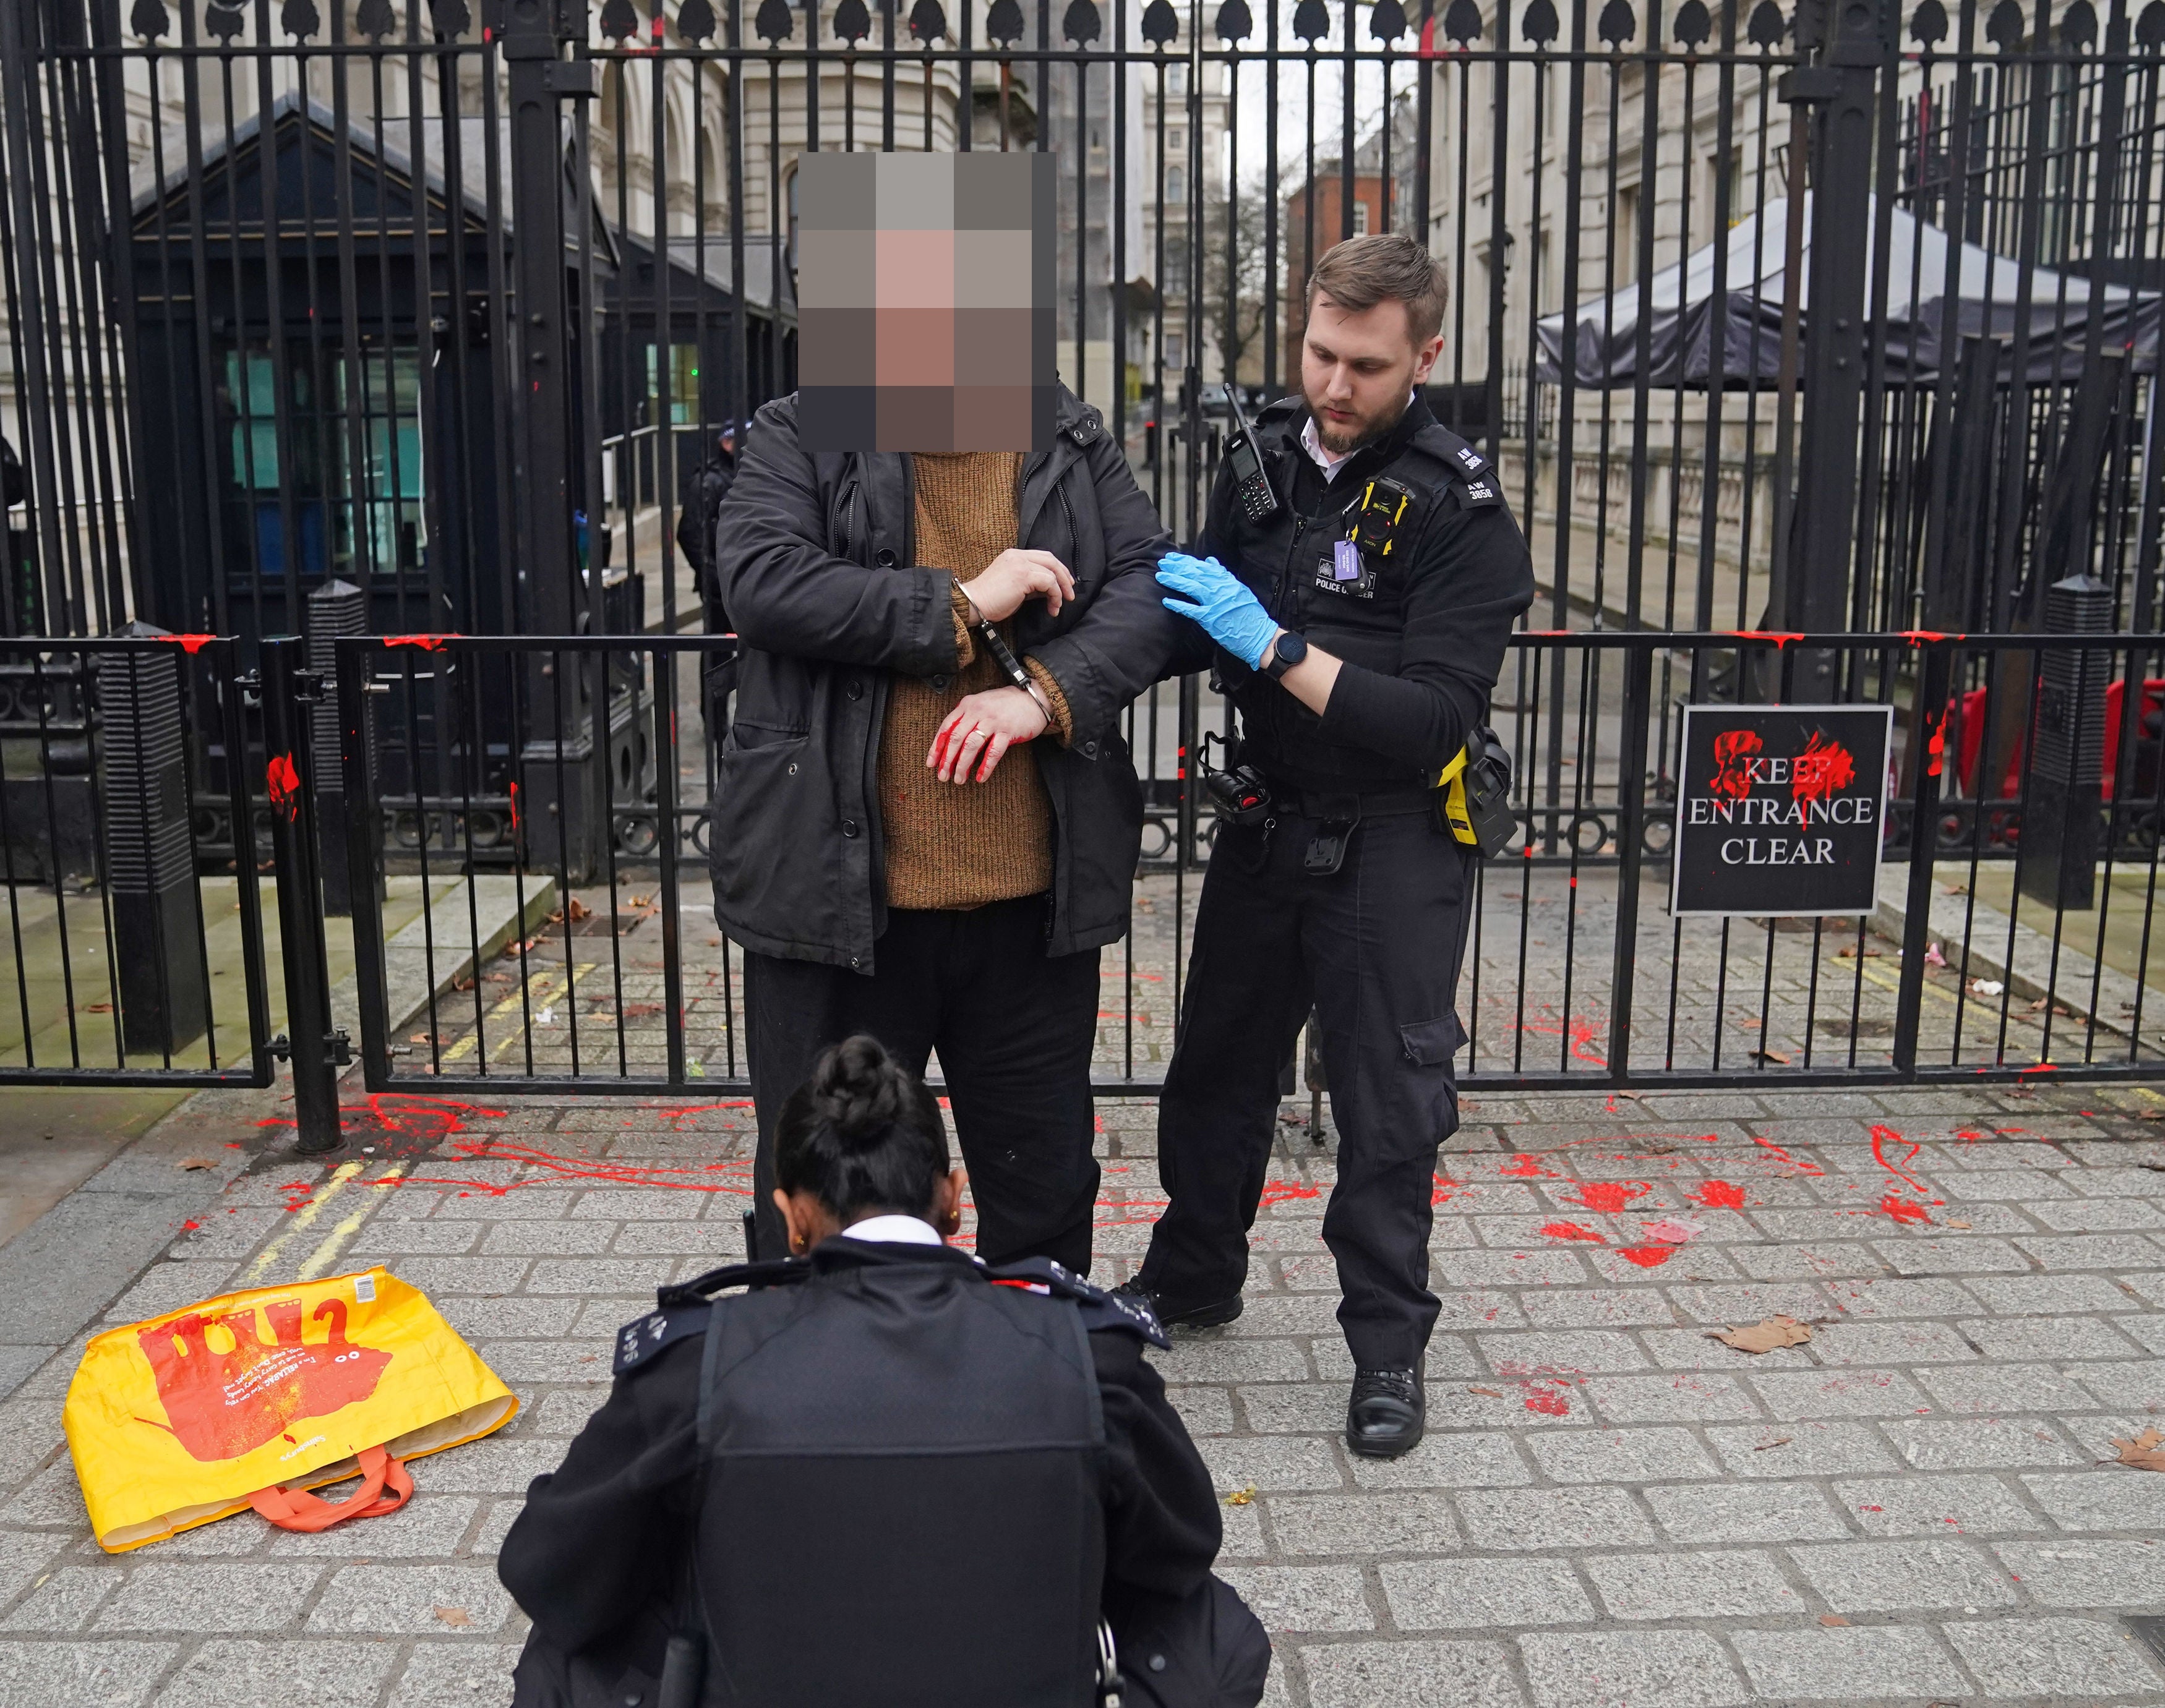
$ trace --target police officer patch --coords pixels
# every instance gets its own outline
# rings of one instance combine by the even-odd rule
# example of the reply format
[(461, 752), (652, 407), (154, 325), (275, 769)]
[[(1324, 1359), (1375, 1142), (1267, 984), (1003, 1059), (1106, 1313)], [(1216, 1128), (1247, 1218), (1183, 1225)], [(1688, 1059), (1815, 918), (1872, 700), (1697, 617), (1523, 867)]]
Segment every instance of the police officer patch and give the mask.
[(1454, 454), (1457, 461), (1468, 474), (1478, 475), (1484, 472), (1488, 465), (1483, 459), (1469, 446), (1461, 445)]

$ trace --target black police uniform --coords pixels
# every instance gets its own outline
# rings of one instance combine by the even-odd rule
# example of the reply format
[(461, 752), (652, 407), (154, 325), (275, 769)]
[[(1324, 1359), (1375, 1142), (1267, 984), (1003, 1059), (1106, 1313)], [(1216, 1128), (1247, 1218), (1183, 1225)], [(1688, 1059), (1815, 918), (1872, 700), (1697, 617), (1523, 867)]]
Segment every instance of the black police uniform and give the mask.
[[(805, 1259), (738, 1266), (661, 1292), (657, 1310), (620, 1331), (612, 1395), (572, 1444), (560, 1471), (538, 1478), (498, 1556), (501, 1579), (535, 1624), (516, 1675), (514, 1705), (661, 1704), (668, 1644), (697, 1632), (704, 1686), (683, 1708), (831, 1708), (834, 1704), (1079, 1707), (1096, 1701), (1096, 1622), (1102, 1610), (1119, 1637), (1130, 1704), (1250, 1705), (1261, 1698), (1268, 1639), (1230, 1588), (1209, 1575), (1221, 1529), (1210, 1478), (1142, 1351), (1165, 1340), (1150, 1315), (1040, 1258), (991, 1271), (951, 1248), (833, 1239)], [(741, 1283), (752, 1291), (711, 1302), (706, 1295)]]
[(1358, 1369), (1415, 1366), (1439, 1308), (1426, 1284), (1436, 1148), (1458, 1125), (1453, 1055), (1466, 1040), (1454, 1004), (1469, 917), (1471, 851), (1437, 825), (1430, 783), (1484, 718), (1513, 624), (1533, 599), (1530, 556), (1492, 468), (1415, 398), (1391, 432), (1325, 476), (1300, 444), (1308, 412), (1296, 399), (1275, 402), (1258, 416), (1255, 435), (1279, 503), (1275, 515), (1253, 520), (1221, 468), (1198, 554), (1215, 555), (1255, 593), (1277, 622), (1344, 661), (1324, 716), (1313, 714), (1280, 684), (1217, 650), (1214, 664), (1241, 712), (1241, 759), (1263, 773), (1276, 803), (1263, 825), (1219, 827), (1201, 898), (1177, 1044), (1160, 1106), (1158, 1161), (1169, 1201), (1138, 1279), (1170, 1317), (1240, 1293), (1272, 1134), (1281, 1070), (1313, 1006), (1339, 1136), (1336, 1182), (1322, 1227), (1344, 1291), (1338, 1316)]

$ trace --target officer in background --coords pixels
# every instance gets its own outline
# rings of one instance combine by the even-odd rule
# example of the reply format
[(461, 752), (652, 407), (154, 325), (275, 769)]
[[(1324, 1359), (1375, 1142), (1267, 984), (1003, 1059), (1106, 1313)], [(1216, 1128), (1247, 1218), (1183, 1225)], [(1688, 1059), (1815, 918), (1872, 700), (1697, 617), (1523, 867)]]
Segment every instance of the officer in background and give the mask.
[(1454, 1003), (1469, 921), (1471, 851), (1443, 823), (1437, 780), (1483, 723), (1512, 627), (1534, 596), (1530, 553), (1487, 461), (1437, 423), (1417, 395), (1439, 354), (1446, 285), (1440, 264), (1408, 235), (1351, 238), (1325, 254), (1309, 284), (1300, 397), (1262, 410), (1253, 438), (1261, 464), (1229, 451), (1213, 492), (1200, 558), (1168, 555), (1159, 571), (1169, 608), (1196, 623), (1241, 715), (1240, 760), (1257, 772), (1267, 800), (1219, 825), (1201, 898), (1177, 1045), (1161, 1102), (1157, 1159), (1168, 1201), (1135, 1280), (1166, 1326), (1221, 1324), (1237, 1316), (1285, 1062), (1313, 1006), (1339, 1138), (1336, 1180), (1322, 1228), (1341, 1280), (1340, 1319), (1356, 1364), (1346, 1436), (1355, 1453), (1393, 1458), (1417, 1444), (1424, 1427), (1420, 1360), (1439, 1307), (1427, 1286), (1433, 1171), (1439, 1145), (1458, 1125), (1453, 1055), (1467, 1039)]
[(656, 1311), (619, 1332), (613, 1390), (554, 1474), (537, 1478), (499, 1555), (500, 1577), (535, 1623), (515, 1676), (514, 1707), (710, 1708), (1089, 1708), (1109, 1670), (1125, 1708), (1253, 1708), (1265, 1686), (1269, 1642), (1251, 1612), (1211, 1571), (1222, 1531), (1211, 1479), (1143, 1348), (1167, 1343), (1146, 1308), (1097, 1289), (1043, 1257), (993, 1270), (945, 1242), (960, 1227), (963, 1174), (951, 1169), (940, 1109), (925, 1086), (872, 1038), (859, 1034), (824, 1051), (777, 1120), (777, 1196), (793, 1258), (730, 1268), (661, 1291)]

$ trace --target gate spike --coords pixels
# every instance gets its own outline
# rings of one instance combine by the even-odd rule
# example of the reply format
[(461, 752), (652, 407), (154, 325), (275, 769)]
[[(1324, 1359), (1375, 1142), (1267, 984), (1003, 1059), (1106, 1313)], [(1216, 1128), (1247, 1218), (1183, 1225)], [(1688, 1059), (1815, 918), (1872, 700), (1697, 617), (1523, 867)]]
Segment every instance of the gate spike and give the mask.
[(1636, 35), (1638, 27), (1635, 12), (1626, 0), (1609, 0), (1599, 17), (1597, 29), (1599, 38), (1613, 48), (1620, 48)]
[(136, 0), (130, 18), (130, 28), (138, 37), (148, 40), (154, 40), (171, 29), (171, 18), (161, 0)]
[[(1233, 45), (1244, 39), (1254, 30), (1252, 15), (1245, 0), (1225, 0), (1216, 15), (1215, 31), (1221, 41)], [(2153, 0), (2153, 3), (2165, 3), (2165, 0)]]
[(1771, 50), (1778, 45), (1787, 32), (1788, 25), (1774, 0), (1761, 0), (1761, 3), (1752, 12), (1747, 25), (1747, 37), (1752, 45), (1764, 50)]
[(675, 23), (680, 39), (695, 44), (712, 38), (717, 28), (717, 20), (709, 0), (682, 0)]
[(864, 0), (842, 0), (835, 13), (834, 32), (837, 38), (855, 45), (866, 39), (871, 32), (871, 21)]
[(1923, 0), (1912, 16), (1910, 33), (1912, 39), (1928, 49), (1946, 38), (1949, 29), (1949, 19), (1941, 0)]
[(794, 32), (794, 12), (786, 0), (763, 0), (756, 16), (754, 27), (761, 37), (772, 45), (791, 38)]
[(1072, 0), (1062, 18), (1062, 32), (1065, 38), (1080, 46), (1084, 46), (1098, 38), (1102, 32), (1102, 21), (1098, 8), (1092, 0)]
[(320, 15), (310, 0), (287, 0), (281, 13), (281, 27), (297, 39), (304, 40), (319, 31), (322, 26)]
[(1408, 22), (1400, 0), (1376, 0), (1370, 21), (1370, 34), (1373, 39), (1388, 44), (1394, 42), (1408, 30)]
[(1025, 18), (1017, 0), (995, 0), (987, 13), (985, 26), (988, 39), (1003, 47), (1012, 47), (1025, 33)]
[(1545, 47), (1560, 35), (1560, 19), (1551, 0), (1531, 0), (1521, 18), (1521, 34), (1539, 47)]
[(2074, 0), (2060, 18), (2060, 33), (2063, 42), (2069, 50), (2078, 52), (2085, 51), (2095, 43), (2098, 34), (2098, 18), (2091, 0)]
[(245, 28), (245, 18), (237, 8), (213, 4), (207, 7), (203, 15), (203, 21), (207, 31), (223, 43), (229, 43), (240, 35)]
[(630, 0), (605, 0), (599, 20), (601, 31), (606, 36), (620, 43), (637, 35), (640, 29), (638, 16)]
[(447, 38), (455, 39), (463, 37), (471, 25), (471, 15), (465, 0), (430, 0), (430, 8), (435, 28)]
[(1140, 32), (1146, 42), (1154, 46), (1162, 46), (1174, 40), (1178, 34), (1178, 19), (1169, 0), (1151, 0), (1140, 18)]
[(1988, 18), (1986, 30), (1987, 38), (2003, 50), (2010, 50), (2019, 45), (2025, 33), (2025, 23), (2021, 9), (2015, 0), (2001, 0)]
[(918, 0), (909, 17), (909, 27), (912, 36), (928, 45), (947, 34), (947, 23), (944, 11), (938, 0)]
[(1673, 34), (1678, 42), (1688, 49), (1695, 50), (1708, 41), (1711, 33), (1711, 20), (1704, 0), (1684, 0), (1684, 4), (1679, 8), (1672, 26)]
[(361, 33), (375, 41), (382, 41), (395, 29), (397, 20), (389, 0), (362, 0), (356, 15), (356, 26)]
[[(1292, 26), (1295, 37), (1311, 45), (1328, 35), (1330, 29), (1329, 13), (1322, 0), (1301, 0), (1294, 12)], [(1469, 9), (1474, 9), (1472, 0), (1464, 0)]]
[(2137, 18), (2135, 33), (2136, 40), (2142, 46), (2154, 50), (2165, 41), (2165, 0), (2151, 0)]

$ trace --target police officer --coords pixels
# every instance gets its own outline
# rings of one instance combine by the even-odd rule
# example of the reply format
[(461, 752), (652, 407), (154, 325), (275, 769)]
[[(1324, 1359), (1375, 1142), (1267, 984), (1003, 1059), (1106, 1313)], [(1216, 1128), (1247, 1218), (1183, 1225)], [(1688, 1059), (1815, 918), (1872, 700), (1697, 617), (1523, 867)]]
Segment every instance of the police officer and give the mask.
[(1129, 1708), (1252, 1708), (1263, 1690), (1270, 1651), (1260, 1623), (1211, 1569), (1221, 1537), (1212, 1482), (1143, 1348), (1166, 1341), (1144, 1307), (1098, 1290), (1043, 1257), (993, 1271), (944, 1242), (959, 1228), (963, 1175), (951, 1169), (938, 1102), (879, 1043), (859, 1034), (827, 1049), (780, 1112), (776, 1169), (792, 1258), (722, 1270), (661, 1293), (658, 1310), (619, 1332), (614, 1389), (554, 1474), (537, 1478), (498, 1557), (501, 1579), (535, 1621), (515, 1677), (515, 1708), (630, 1703), (669, 1708), (828, 1708), (861, 1702), (888, 1708), (1084, 1708), (1098, 1700), (1103, 1619)]
[(1313, 1006), (1339, 1135), (1337, 1178), (1322, 1228), (1342, 1284), (1340, 1319), (1356, 1364), (1346, 1438), (1356, 1453), (1393, 1458), (1419, 1443), (1425, 1418), (1420, 1364), (1439, 1305), (1427, 1288), (1433, 1169), (1439, 1145), (1457, 1127), (1453, 1055), (1466, 1040), (1454, 1002), (1469, 920), (1470, 852), (1441, 821), (1435, 782), (1483, 721), (1512, 626), (1533, 598), (1530, 556), (1488, 462), (1435, 420), (1417, 394), (1439, 354), (1445, 287), (1441, 265), (1410, 237), (1391, 233), (1349, 239), (1324, 256), (1308, 285), (1300, 397), (1262, 410), (1254, 435), (1262, 465), (1233, 455), (1221, 466), (1198, 558), (1172, 554), (1160, 568), (1168, 607), (1198, 625), (1241, 715), (1240, 759), (1260, 774), (1268, 805), (1219, 828), (1200, 902), (1179, 1039), (1160, 1106), (1158, 1165), (1169, 1200), (1135, 1282), (1166, 1325), (1224, 1323), (1237, 1317), (1284, 1064)]

